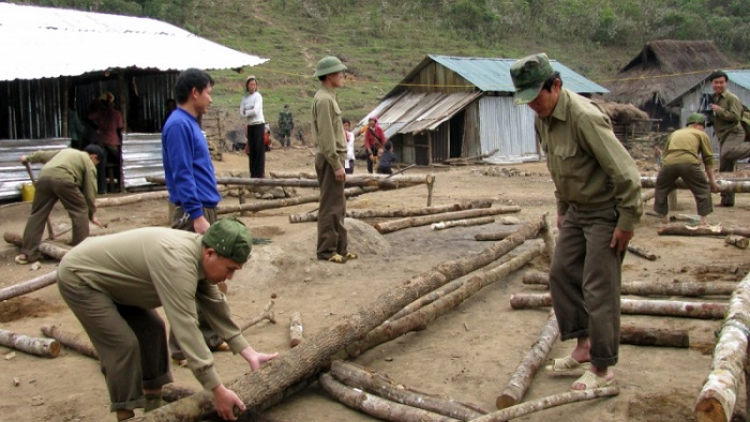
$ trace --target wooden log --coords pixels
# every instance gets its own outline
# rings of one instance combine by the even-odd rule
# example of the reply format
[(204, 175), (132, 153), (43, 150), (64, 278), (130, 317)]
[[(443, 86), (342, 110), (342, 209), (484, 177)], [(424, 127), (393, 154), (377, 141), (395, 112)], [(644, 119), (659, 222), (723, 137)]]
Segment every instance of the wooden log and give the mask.
[(148, 200), (165, 199), (169, 197), (169, 193), (166, 191), (157, 191), (123, 196), (102, 198), (97, 198), (95, 203), (97, 208), (101, 208), (126, 205)]
[(655, 190), (653, 189), (649, 189), (651, 190), (645, 191), (642, 194), (642, 201), (645, 203), (654, 198), (655, 196)]
[(725, 238), (725, 244), (734, 246), (740, 249), (747, 249), (750, 244), (750, 240), (745, 237), (733, 235), (730, 235)]
[[(71, 249), (54, 242), (48, 241), (43, 241), (39, 246), (39, 252), (44, 255), (60, 261), (62, 257)], [(4, 232), (4, 240), (8, 243), (13, 244), (19, 247), (22, 247), (22, 238), (20, 234), (12, 232)]]
[(506, 238), (514, 233), (514, 231), (501, 231), (503, 232), (485, 233), (479, 233), (475, 235), (475, 240), (480, 241), (498, 241), (502, 240)]
[(472, 420), (469, 422), (503, 422), (530, 414), (534, 412), (557, 406), (604, 397), (616, 396), (620, 392), (619, 387), (613, 386), (583, 391), (573, 391), (545, 397), (541, 399), (520, 404), (497, 411)]
[(248, 329), (248, 328), (257, 324), (264, 320), (268, 320), (270, 322), (274, 324), (276, 323), (274, 312), (270, 310), (274, 306), (274, 301), (270, 301), (264, 308), (262, 312), (258, 315), (249, 320), (245, 323), (240, 326), (242, 332)]
[(58, 327), (54, 325), (46, 325), (41, 327), (41, 330), (44, 335), (57, 341), (63, 346), (79, 353), (83, 355), (94, 359), (99, 360), (99, 356), (91, 343), (84, 339), (82, 339), (78, 336), (67, 333), (63, 331)]
[[(750, 182), (742, 181), (716, 180), (716, 182), (719, 186), (719, 192), (724, 193), (750, 193)], [(641, 188), (655, 188), (656, 177), (647, 177), (641, 176)], [(675, 184), (676, 188), (681, 189), (689, 189), (682, 179), (678, 179)]]
[[(721, 319), (728, 309), (728, 305), (724, 303), (696, 302), (673, 301), (667, 300), (644, 300), (624, 299), (621, 299), (621, 314), (667, 316), (684, 317), (702, 319)], [(551, 306), (552, 302), (550, 294), (512, 294), (510, 301), (512, 309), (520, 309)]]
[(385, 234), (407, 228), (428, 225), (436, 222), (495, 215), (509, 213), (520, 212), (520, 206), (507, 206), (505, 207), (499, 207), (483, 209), (468, 210), (438, 214), (418, 217), (412, 217), (384, 222), (379, 223), (374, 226), (378, 232)]
[(272, 178), (279, 179), (317, 179), (317, 174), (314, 172), (289, 172), (277, 171), (273, 171), (268, 173)]
[(535, 271), (531, 270), (533, 271), (528, 271), (524, 273), (522, 280), (522, 284), (533, 285), (540, 285), (549, 286), (549, 278), (548, 273), (539, 271)]
[(657, 233), (660, 235), (695, 236), (720, 236), (724, 237), (730, 235), (736, 235), (746, 237), (750, 237), (750, 228), (733, 227), (713, 226), (709, 227), (705, 226), (687, 226), (679, 224), (669, 224), (657, 229)]
[[(488, 199), (474, 201), (441, 206), (418, 208), (383, 209), (351, 210), (347, 210), (346, 217), (359, 219), (370, 218), (389, 218), (419, 216), (471, 209), (487, 208), (491, 207), (492, 201)], [(300, 214), (293, 214), (289, 216), (290, 223), (297, 223), (317, 221), (318, 213), (315, 212)]]
[[(355, 177), (347, 177), (345, 183), (345, 187), (377, 187), (382, 190), (390, 190), (414, 186), (422, 184), (427, 184), (435, 178), (431, 175), (411, 176), (413, 175), (402, 175), (389, 178)], [(277, 179), (265, 178), (261, 179), (239, 178), (217, 178), (217, 184), (224, 185), (259, 186), (270, 186), (319, 188), (320, 185), (317, 179)]]
[(392, 402), (371, 394), (352, 388), (350, 388), (337, 381), (330, 374), (322, 374), (319, 379), (319, 384), (324, 391), (332, 397), (351, 408), (383, 420), (394, 422), (459, 422), (459, 420), (410, 406)]
[(493, 217), (480, 217), (476, 218), (464, 219), (458, 220), (444, 221), (433, 223), (431, 226), (433, 230), (442, 230), (454, 227), (466, 227), (482, 225), (491, 224), (495, 221)]
[(709, 373), (697, 398), (694, 410), (697, 422), (728, 422), (732, 417), (740, 389), (740, 384), (743, 374), (743, 367), (747, 358), (748, 336), (750, 329), (750, 273), (738, 285), (729, 302), (728, 311), (721, 328), (718, 342), (715, 349)]
[[(248, 204), (242, 204), (234, 206), (227, 206), (217, 207), (216, 212), (219, 215), (245, 211), (254, 212), (270, 209), (274, 209), (315, 202), (319, 202), (320, 198), (319, 194), (303, 196), (292, 198), (287, 198), (272, 200), (261, 201)], [(353, 188), (345, 189), (345, 197), (350, 197), (360, 195), (365, 193), (378, 191), (378, 187), (365, 187), (363, 188)]]
[(640, 246), (636, 245), (632, 243), (628, 243), (627, 250), (632, 253), (639, 256), (652, 261), (656, 260), (660, 257), (650, 252), (646, 249)]
[(20, 296), (38, 290), (42, 288), (56, 283), (57, 277), (57, 270), (30, 280), (0, 289), (0, 302)]
[(290, 339), (290, 347), (296, 347), (304, 341), (303, 332), (303, 327), (301, 318), (301, 314), (298, 312), (294, 312), (290, 317), (290, 325), (289, 329)]
[(428, 191), (426, 207), (431, 207), (433, 203), (433, 197), (435, 181), (434, 178), (432, 181), (427, 184)]
[(54, 358), (58, 356), (60, 351), (60, 343), (53, 339), (34, 338), (2, 329), (0, 329), (0, 345), (18, 350), (30, 354), (47, 358)]
[(625, 344), (643, 346), (669, 347), (680, 348), (688, 348), (690, 344), (688, 330), (672, 330), (653, 328), (646, 328), (629, 325), (622, 325), (620, 328), (620, 343)]
[(548, 214), (544, 216), (545, 226), (541, 232), (541, 236), (545, 244), (546, 250), (550, 261), (552, 261), (555, 251), (556, 245), (556, 241), (554, 233), (554, 228), (556, 224), (553, 225)]
[(496, 397), (496, 405), (497, 409), (504, 409), (520, 403), (531, 383), (537, 371), (546, 360), (553, 346), (559, 337), (559, 328), (557, 320), (553, 312), (551, 312), (545, 325), (536, 341), (524, 357), (519, 365), (514, 372), (500, 396)]
[[(313, 376), (329, 364), (334, 354), (359, 339), (383, 323), (386, 319), (411, 302), (449, 282), (487, 265), (502, 256), (526, 238), (535, 238), (545, 223), (540, 218), (519, 229), (519, 233), (476, 254), (442, 263), (431, 270), (416, 276), (399, 286), (389, 289), (358, 311), (310, 337), (305, 342), (281, 355), (258, 370), (244, 375), (226, 386), (238, 393), (248, 407), (253, 408), (281, 394), (287, 389)], [(194, 395), (150, 412), (141, 418), (135, 418), (133, 422), (144, 422), (191, 421), (213, 412), (212, 394), (203, 391)]]
[(374, 371), (352, 363), (336, 360), (331, 364), (330, 375), (339, 382), (351, 388), (359, 389), (376, 395), (384, 399), (401, 404), (418, 408), (462, 421), (472, 419), (488, 413), (476, 405), (468, 403), (464, 404), (459, 401), (449, 397), (423, 393), (412, 389), (402, 384), (398, 384), (385, 374)]

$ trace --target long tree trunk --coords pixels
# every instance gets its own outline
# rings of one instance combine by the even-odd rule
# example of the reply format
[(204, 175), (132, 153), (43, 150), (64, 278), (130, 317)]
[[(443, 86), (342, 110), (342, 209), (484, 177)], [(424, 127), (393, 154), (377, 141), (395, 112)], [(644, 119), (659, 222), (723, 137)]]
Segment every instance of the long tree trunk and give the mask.
[(44, 335), (58, 341), (63, 346), (79, 353), (97, 360), (99, 360), (99, 356), (92, 344), (78, 336), (67, 333), (63, 331), (58, 327), (54, 325), (50, 326), (46, 325), (41, 327), (41, 330)]
[[(739, 181), (735, 182), (726, 180), (717, 180), (717, 184), (719, 185), (719, 191), (722, 193), (750, 193), (750, 182), (744, 181)], [(656, 177), (645, 177), (641, 176), (641, 188), (655, 188), (656, 181)], [(675, 184), (676, 188), (681, 189), (689, 189), (682, 179), (678, 179)]]
[[(441, 213), (471, 209), (489, 208), (493, 202), (489, 199), (474, 201), (441, 206), (418, 208), (384, 209), (377, 209), (359, 210), (357, 209), (347, 210), (346, 217), (359, 219), (370, 218), (388, 218), (418, 216), (437, 214)], [(297, 223), (317, 221), (318, 213), (313, 211), (313, 213), (295, 214), (289, 216), (290, 223)]]
[(453, 220), (502, 214), (520, 212), (520, 207), (516, 206), (508, 206), (504, 207), (500, 207), (452, 212), (432, 215), (417, 217), (413, 217), (401, 219), (378, 223), (374, 226), (380, 233), (384, 234), (389, 233), (406, 228), (428, 225), (436, 222)]
[(405, 405), (415, 407), (449, 417), (464, 421), (478, 417), (488, 413), (475, 405), (462, 403), (452, 398), (418, 392), (395, 382), (386, 375), (349, 362), (336, 360), (331, 364), (330, 375), (339, 382), (349, 387), (366, 391), (388, 400)]
[[(244, 375), (226, 386), (238, 393), (248, 407), (253, 408), (281, 394), (288, 388), (314, 375), (330, 363), (331, 356), (377, 327), (403, 307), (450, 281), (490, 264), (508, 251), (510, 245), (525, 237), (519, 234), (482, 251), (463, 258), (445, 262), (431, 270), (414, 277), (398, 287), (389, 289), (358, 312), (342, 319), (337, 323), (317, 333), (298, 346), (282, 354), (257, 371)], [(170, 421), (193, 422), (202, 416), (213, 412), (212, 395), (204, 391), (174, 403), (155, 410), (133, 421), (164, 422)], [(522, 227), (519, 232), (530, 232), (533, 239), (544, 226), (544, 219), (540, 218)]]
[(42, 288), (56, 283), (57, 277), (57, 270), (27, 281), (0, 289), (0, 302), (20, 296), (38, 290)]
[(170, 197), (168, 191), (157, 191), (151, 192), (116, 197), (97, 198), (95, 204), (97, 208), (101, 208), (131, 204), (148, 200), (163, 199)]
[[(430, 175), (423, 175), (419, 176), (413, 175), (401, 175), (390, 178), (359, 178), (347, 177), (345, 183), (345, 187), (377, 187), (382, 190), (389, 190), (426, 184), (434, 180), (434, 176)], [(217, 184), (230, 185), (255, 186), (287, 186), (298, 187), (319, 188), (321, 184), (315, 179), (269, 179), (231, 178), (217, 178)]]
[(530, 414), (534, 412), (557, 406), (604, 397), (608, 397), (618, 395), (620, 391), (619, 387), (613, 386), (583, 391), (574, 391), (562, 393), (509, 407), (472, 420), (469, 422), (503, 422)]
[(545, 362), (554, 344), (559, 337), (559, 328), (557, 319), (552, 311), (547, 321), (538, 338), (527, 353), (511, 377), (501, 395), (497, 397), (496, 402), (497, 409), (504, 409), (517, 404), (522, 400), (540, 366)]
[(680, 224), (670, 224), (657, 229), (657, 233), (660, 235), (695, 236), (719, 236), (724, 237), (730, 235), (736, 235), (746, 237), (750, 237), (750, 228), (730, 227), (726, 227), (720, 226), (716, 227), (694, 226), (687, 226)]
[(364, 392), (360, 390), (348, 387), (334, 379), (330, 374), (322, 374), (319, 379), (319, 384), (327, 394), (349, 407), (382, 420), (393, 422), (460, 422), (458, 419), (452, 418), (410, 406), (397, 403), (381, 398), (375, 395)]
[[(722, 319), (728, 308), (728, 304), (723, 303), (695, 302), (674, 301), (666, 300), (636, 300), (623, 298), (621, 301), (621, 314), (685, 317), (703, 319)], [(552, 306), (552, 300), (550, 294), (512, 294), (510, 301), (512, 309), (520, 309)]]
[[(55, 242), (47, 241), (43, 241), (39, 246), (39, 252), (46, 256), (48, 256), (59, 261), (71, 249)], [(22, 238), (20, 234), (12, 232), (5, 232), (3, 237), (6, 242), (22, 248)]]
[(442, 221), (434, 223), (431, 226), (433, 230), (442, 230), (455, 227), (469, 227), (474, 226), (491, 224), (495, 222), (494, 217), (480, 217), (476, 218), (464, 219), (458, 220)]
[[(320, 193), (313, 195), (303, 196), (292, 198), (288, 198), (273, 200), (261, 201), (247, 204), (243, 204), (232, 206), (227, 206), (217, 207), (216, 212), (219, 215), (246, 211), (255, 212), (270, 209), (274, 209), (315, 202), (319, 202), (320, 198)], [(376, 187), (368, 187), (358, 188), (353, 188), (345, 189), (344, 193), (346, 198), (380, 190)]]
[(53, 358), (58, 356), (60, 351), (60, 343), (53, 339), (34, 338), (2, 329), (0, 329), (0, 345), (21, 351), (38, 356), (48, 358)]
[(630, 325), (623, 325), (620, 329), (620, 343), (633, 345), (644, 346), (669, 347), (680, 348), (689, 348), (689, 335), (687, 330), (649, 328), (638, 327)]
[(734, 413), (737, 397), (740, 392), (740, 385), (747, 356), (748, 340), (748, 332), (750, 332), (750, 275), (748, 275), (738, 285), (730, 300), (727, 315), (722, 325), (718, 342), (715, 348), (710, 372), (706, 379), (696, 402), (695, 409), (696, 418), (698, 422), (728, 422)]

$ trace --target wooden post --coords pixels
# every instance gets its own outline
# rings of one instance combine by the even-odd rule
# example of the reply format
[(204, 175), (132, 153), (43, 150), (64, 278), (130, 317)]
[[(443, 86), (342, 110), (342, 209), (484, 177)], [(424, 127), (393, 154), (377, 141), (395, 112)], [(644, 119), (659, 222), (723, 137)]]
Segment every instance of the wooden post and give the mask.
[[(246, 203), (245, 194), (246, 190), (243, 186), (238, 189), (238, 195), (240, 207), (241, 210)], [(242, 210), (244, 211), (240, 211), (240, 215), (243, 216), (247, 216), (249, 212)]]
[(435, 178), (433, 178), (427, 185), (428, 194), (427, 199), (427, 207), (431, 207), (432, 206), (433, 198), (433, 192), (434, 188)]
[(2, 329), (0, 329), (0, 345), (11, 348), (41, 357), (51, 358), (58, 357), (60, 350), (60, 345), (55, 339), (46, 339), (30, 337)]

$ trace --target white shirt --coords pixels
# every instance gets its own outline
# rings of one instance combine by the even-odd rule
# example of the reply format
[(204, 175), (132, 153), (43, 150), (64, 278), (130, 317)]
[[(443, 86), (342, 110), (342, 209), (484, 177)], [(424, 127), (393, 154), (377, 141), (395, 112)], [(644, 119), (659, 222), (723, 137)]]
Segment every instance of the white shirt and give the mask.
[(347, 137), (347, 153), (346, 157), (347, 165), (349, 160), (355, 160), (354, 142), (355, 138), (354, 134), (350, 131), (345, 131), (345, 133)]
[(251, 125), (261, 124), (265, 123), (263, 112), (263, 102), (261, 94), (257, 91), (252, 94), (245, 95), (241, 101), (240, 110), (240, 116), (246, 119), (246, 124)]

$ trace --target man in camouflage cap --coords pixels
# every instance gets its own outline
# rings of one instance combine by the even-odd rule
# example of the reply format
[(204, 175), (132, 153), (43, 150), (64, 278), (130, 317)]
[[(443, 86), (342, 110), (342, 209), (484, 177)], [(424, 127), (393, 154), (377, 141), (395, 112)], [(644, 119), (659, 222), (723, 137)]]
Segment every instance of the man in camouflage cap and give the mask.
[(587, 371), (570, 387), (575, 390), (598, 388), (614, 382), (614, 374), (610, 368), (618, 362), (621, 264), (636, 224), (642, 213), (642, 206), (639, 174), (634, 161), (615, 137), (609, 119), (593, 102), (562, 87), (562, 81), (545, 54), (536, 54), (520, 60), (511, 67), (510, 72), (516, 89), (515, 105), (526, 104), (536, 113), (535, 129), (538, 140), (547, 157), (547, 164), (556, 188), (558, 239), (550, 270), (550, 289), (562, 339), (577, 339), (577, 345), (571, 354), (555, 361), (548, 369), (556, 373), (579, 369), (584, 362), (591, 362), (591, 371)]
[(63, 259), (58, 270), (58, 287), (63, 298), (83, 326), (99, 355), (111, 401), (110, 411), (116, 412), (118, 422), (134, 417), (133, 408), (144, 407), (147, 412), (162, 405), (161, 394), (162, 386), (172, 381), (170, 370), (165, 325), (154, 308), (162, 307), (188, 361), (190, 369), (204, 388), (213, 392), (215, 409), (223, 419), (236, 420), (232, 407), (245, 408), (243, 402), (234, 392), (224, 387), (214, 365), (213, 357), (198, 328), (196, 305), (200, 306), (204, 316), (214, 330), (225, 339), (234, 353), (239, 353), (255, 371), (278, 354), (257, 353), (249, 344), (232, 318), (226, 297), (218, 288), (217, 284), (231, 279), (249, 258), (252, 246), (252, 239), (245, 226), (236, 219), (223, 219), (210, 226), (205, 235), (159, 227), (144, 228), (88, 239), (69, 252)]

